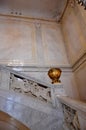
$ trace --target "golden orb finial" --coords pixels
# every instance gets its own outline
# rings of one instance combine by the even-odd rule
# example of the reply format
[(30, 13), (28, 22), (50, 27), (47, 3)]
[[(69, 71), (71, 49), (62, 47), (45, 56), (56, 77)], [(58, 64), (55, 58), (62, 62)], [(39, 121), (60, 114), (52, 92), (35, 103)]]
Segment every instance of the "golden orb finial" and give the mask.
[(52, 78), (52, 84), (56, 83), (60, 83), (61, 81), (59, 79), (61, 75), (61, 71), (62, 72), (60, 68), (51, 68), (48, 72), (48, 76), (49, 76), (51, 80)]

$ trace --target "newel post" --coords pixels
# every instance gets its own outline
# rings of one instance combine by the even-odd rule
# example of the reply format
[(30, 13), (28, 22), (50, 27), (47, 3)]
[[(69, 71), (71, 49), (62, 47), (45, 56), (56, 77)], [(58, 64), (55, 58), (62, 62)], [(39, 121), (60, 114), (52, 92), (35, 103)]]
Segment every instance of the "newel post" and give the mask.
[(56, 97), (63, 96), (67, 96), (65, 92), (65, 91), (64, 87), (62, 83), (57, 83), (59, 84), (52, 84), (51, 93), (52, 103), (54, 107), (59, 107), (59, 101), (57, 100), (58, 98)]
[(1, 69), (0, 72), (0, 77), (1, 75), (0, 82), (0, 89), (9, 90), (10, 77), (10, 72), (7, 70)]

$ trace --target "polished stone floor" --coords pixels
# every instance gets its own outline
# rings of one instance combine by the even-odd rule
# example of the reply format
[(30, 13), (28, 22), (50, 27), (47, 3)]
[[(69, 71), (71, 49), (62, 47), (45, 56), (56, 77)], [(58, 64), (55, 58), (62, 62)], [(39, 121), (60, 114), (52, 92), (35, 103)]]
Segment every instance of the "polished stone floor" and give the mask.
[(39, 100), (32, 97), (28, 97), (24, 95), (13, 92), (6, 91), (0, 90), (0, 110), (1, 110), (8, 113), (9, 114), (15, 118), (23, 123), (32, 130), (63, 130), (62, 123), (62, 118), (63, 120), (62, 116), (63, 118), (62, 111), (60, 109), (56, 109), (52, 106), (53, 105)]
[(28, 128), (20, 122), (11, 116), (6, 113), (2, 111), (0, 111), (0, 130), (31, 130)]

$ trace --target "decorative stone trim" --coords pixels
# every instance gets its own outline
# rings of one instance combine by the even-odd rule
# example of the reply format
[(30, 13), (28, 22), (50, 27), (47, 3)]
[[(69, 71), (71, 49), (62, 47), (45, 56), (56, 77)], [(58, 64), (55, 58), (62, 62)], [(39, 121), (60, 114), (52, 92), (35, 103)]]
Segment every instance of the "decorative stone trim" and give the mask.
[(60, 102), (63, 111), (64, 119), (64, 129), (67, 130), (86, 130), (86, 103), (82, 102), (81, 101), (72, 99), (68, 97), (64, 97), (60, 96), (58, 98), (57, 96), (57, 101), (59, 98), (59, 104)]
[(84, 6), (85, 11), (86, 9), (86, 0), (76, 0), (78, 4), (81, 4), (79, 5)]
[(84, 62), (85, 64), (86, 61), (86, 52), (84, 52), (84, 53), (76, 62), (72, 67), (74, 73)]
[(51, 102), (51, 88), (48, 87), (40, 84), (36, 82), (23, 78), (16, 76), (18, 75), (10, 74), (10, 84), (9, 89), (14, 91), (20, 93), (31, 96), (34, 96), (43, 100), (43, 101), (47, 101)]
[(80, 123), (79, 123), (77, 111), (66, 105), (62, 103), (62, 107), (64, 116), (64, 126), (68, 128), (70, 130), (80, 130)]

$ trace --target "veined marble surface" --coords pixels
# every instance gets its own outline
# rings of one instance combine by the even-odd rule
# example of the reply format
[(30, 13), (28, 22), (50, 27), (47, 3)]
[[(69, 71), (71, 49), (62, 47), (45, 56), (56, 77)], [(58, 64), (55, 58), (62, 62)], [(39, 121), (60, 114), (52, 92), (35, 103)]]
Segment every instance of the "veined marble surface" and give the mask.
[(64, 127), (65, 125), (64, 129), (67, 130), (68, 127), (68, 130), (73, 130), (73, 126), (74, 128), (74, 130), (86, 130), (86, 102), (83, 102), (79, 100), (72, 99), (68, 97), (58, 97), (58, 100), (63, 104), (62, 107), (63, 111), (65, 111), (64, 114)]
[(27, 126), (32, 130), (41, 130), (39, 129), (44, 130), (63, 130), (62, 123), (63, 117), (62, 112), (59, 108), (57, 109), (53, 108), (53, 106), (51, 104), (42, 102), (42, 101), (34, 99), (35, 98), (25, 96), (25, 95), (18, 94), (14, 92), (12, 92), (0, 90), (0, 108), (1, 110), (6, 112), (23, 123)]
[(54, 66), (52, 65), (59, 66), (70, 66), (67, 56), (64, 43), (63, 37), (61, 31), (60, 25), (55, 22), (48, 22), (32, 20), (28, 19), (29, 20), (17, 18), (1, 17), (0, 15), (0, 44), (0, 64), (2, 64), (12, 66)]

